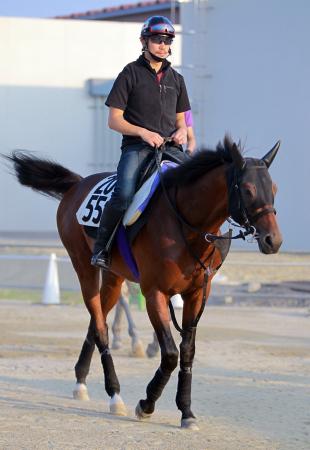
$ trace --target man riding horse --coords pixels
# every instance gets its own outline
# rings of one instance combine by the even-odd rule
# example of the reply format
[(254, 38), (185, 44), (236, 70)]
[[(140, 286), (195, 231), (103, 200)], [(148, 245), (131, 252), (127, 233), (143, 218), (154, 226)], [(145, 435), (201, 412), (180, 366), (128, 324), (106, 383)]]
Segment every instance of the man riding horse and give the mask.
[(117, 169), (117, 182), (110, 201), (105, 206), (93, 251), (92, 264), (108, 269), (110, 265), (110, 253), (113, 232), (131, 202), (135, 192), (140, 172), (154, 154), (154, 149), (164, 144), (164, 137), (172, 137), (165, 149), (165, 158), (181, 163), (186, 157), (181, 144), (186, 144), (187, 136), (187, 130), (184, 113), (191, 109), (183, 77), (173, 69), (166, 58), (171, 54), (171, 45), (175, 36), (175, 30), (170, 20), (162, 16), (153, 16), (146, 20), (141, 31), (142, 55), (135, 61), (128, 64), (118, 76), (107, 99), (106, 104), (110, 109), (108, 123), (110, 128), (122, 134), (121, 156)]
[[(251, 235), (257, 241), (260, 251), (265, 254), (277, 253), (282, 243), (282, 238), (277, 221), (274, 200), (276, 189), (268, 170), (279, 149), (280, 141), (262, 158), (244, 157), (238, 146), (228, 137), (214, 150), (207, 150), (195, 153), (192, 158), (186, 158), (181, 146), (187, 140), (184, 112), (190, 108), (183, 78), (172, 69), (166, 59), (175, 33), (167, 18), (152, 17), (144, 25), (141, 35), (144, 53), (137, 61), (128, 65), (118, 77), (107, 101), (110, 110), (109, 125), (123, 134), (122, 153), (118, 168), (118, 180), (112, 199), (107, 205), (92, 260), (94, 264), (109, 268), (108, 253), (111, 235), (132, 198), (140, 169), (165, 141), (163, 137), (172, 137), (173, 142), (164, 148), (168, 158), (180, 161), (180, 166), (165, 171), (161, 179), (162, 188), (154, 198), (146, 220), (130, 246), (137, 272), (136, 277), (123, 255), (121, 245), (113, 245), (111, 269), (102, 271), (90, 263), (94, 239), (87, 234), (84, 224), (78, 221), (77, 213), (89, 192), (111, 174), (95, 174), (84, 178), (55, 162), (42, 159), (25, 152), (15, 152), (6, 158), (13, 164), (15, 173), (21, 184), (60, 200), (57, 215), (57, 224), (60, 237), (67, 250), (79, 279), (84, 301), (90, 315), (89, 327), (75, 369), (77, 398), (87, 394), (86, 380), (95, 346), (99, 350), (105, 382), (105, 389), (110, 399), (110, 413), (122, 415), (126, 413), (126, 407), (120, 395), (120, 386), (109, 345), (107, 318), (109, 312), (118, 301), (124, 279), (138, 281), (146, 301), (147, 312), (159, 342), (161, 353), (160, 364), (147, 386), (145, 398), (139, 400), (135, 412), (139, 419), (149, 418), (153, 413), (155, 406), (179, 361), (176, 404), (181, 413), (181, 427), (193, 430), (199, 429), (191, 405), (192, 369), (194, 360), (196, 329), (209, 295), (212, 278), (224, 259), (220, 243)], [(175, 323), (182, 336), (178, 351), (170, 326), (170, 297), (180, 293), (184, 302), (181, 327)], [(241, 228), (237, 236), (221, 236), (220, 228), (230, 216)]]

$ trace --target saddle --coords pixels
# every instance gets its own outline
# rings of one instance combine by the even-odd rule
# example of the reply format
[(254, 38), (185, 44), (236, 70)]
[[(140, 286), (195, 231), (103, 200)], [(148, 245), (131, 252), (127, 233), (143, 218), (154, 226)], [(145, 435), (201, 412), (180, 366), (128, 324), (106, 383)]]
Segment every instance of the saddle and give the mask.
[[(157, 188), (160, 183), (159, 173), (154, 171), (158, 168), (154, 157), (146, 161), (138, 184), (139, 188), (136, 193), (131, 204), (127, 210), (122, 220), (117, 226), (113, 233), (113, 238), (118, 246), (119, 250), (134, 276), (137, 281), (139, 280), (139, 275), (137, 267), (131, 251), (131, 245), (141, 229), (147, 222), (151, 208), (150, 205), (155, 198), (157, 193)], [(110, 199), (116, 183), (116, 174), (115, 173), (100, 181), (93, 187), (78, 209), (76, 216), (79, 224), (83, 226), (86, 233), (91, 238), (96, 239), (101, 216), (105, 203)], [(176, 166), (176, 163), (169, 161), (161, 161), (161, 169), (163, 172)]]

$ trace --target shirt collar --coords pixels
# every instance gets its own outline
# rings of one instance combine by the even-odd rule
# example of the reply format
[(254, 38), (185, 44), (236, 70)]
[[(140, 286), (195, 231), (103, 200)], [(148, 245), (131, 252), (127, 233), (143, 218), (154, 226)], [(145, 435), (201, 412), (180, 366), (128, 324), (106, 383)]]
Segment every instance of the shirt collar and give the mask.
[[(137, 62), (146, 67), (153, 72), (155, 72), (153, 68), (152, 68), (148, 59), (143, 54), (138, 57)], [(160, 68), (159, 72), (166, 71), (171, 65), (171, 63), (166, 59), (165, 59), (162, 64), (161, 68)]]

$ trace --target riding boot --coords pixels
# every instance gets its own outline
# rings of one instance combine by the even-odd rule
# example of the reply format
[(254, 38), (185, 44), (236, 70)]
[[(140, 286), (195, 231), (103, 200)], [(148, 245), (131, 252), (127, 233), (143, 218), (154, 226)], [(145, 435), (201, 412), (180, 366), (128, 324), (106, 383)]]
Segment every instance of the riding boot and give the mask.
[(112, 205), (108, 203), (105, 208), (101, 218), (96, 240), (95, 242), (91, 264), (97, 266), (107, 269), (109, 269), (111, 262), (111, 256), (110, 256), (112, 245), (113, 240), (116, 228), (122, 217), (123, 212), (117, 209)]

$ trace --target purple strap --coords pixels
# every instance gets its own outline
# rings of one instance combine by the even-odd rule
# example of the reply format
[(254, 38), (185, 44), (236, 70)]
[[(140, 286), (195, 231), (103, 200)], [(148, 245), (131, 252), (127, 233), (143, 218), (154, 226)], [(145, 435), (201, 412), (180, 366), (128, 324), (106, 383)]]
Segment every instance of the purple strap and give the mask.
[[(132, 253), (126, 234), (125, 227), (121, 224), (118, 229), (116, 235), (116, 239), (119, 250), (124, 260), (131, 271), (136, 281), (139, 281), (140, 278), (138, 268)], [(149, 195), (139, 207), (140, 211), (144, 211), (151, 198), (159, 184), (160, 181), (158, 173), (153, 182)], [(177, 166), (177, 164), (171, 161), (165, 161), (165, 164), (162, 165), (162, 170), (163, 172), (169, 169), (173, 168)]]

